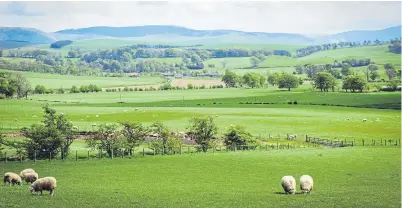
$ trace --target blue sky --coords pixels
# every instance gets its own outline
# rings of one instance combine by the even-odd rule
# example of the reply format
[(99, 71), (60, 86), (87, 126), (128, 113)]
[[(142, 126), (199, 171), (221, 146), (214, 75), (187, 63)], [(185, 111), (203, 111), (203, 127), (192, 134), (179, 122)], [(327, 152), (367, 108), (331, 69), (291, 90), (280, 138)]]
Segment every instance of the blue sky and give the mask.
[(378, 1), (356, 2), (307, 2), (297, 1), (293, 2), (285, 1), (280, 2), (264, 1), (249, 2), (243, 1), (213, 1), (203, 1), (137, 2), (77, 2), (72, 1), (68, 2), (0, 2), (0, 26), (13, 27), (25, 27), (36, 28), (48, 32), (52, 32), (64, 29), (97, 26), (127, 26), (150, 25), (173, 25), (182, 26), (194, 29), (227, 29), (258, 32), (268, 32), (314, 34), (330, 34), (353, 30), (372, 30), (381, 29), (401, 24), (401, 2), (384, 2)]

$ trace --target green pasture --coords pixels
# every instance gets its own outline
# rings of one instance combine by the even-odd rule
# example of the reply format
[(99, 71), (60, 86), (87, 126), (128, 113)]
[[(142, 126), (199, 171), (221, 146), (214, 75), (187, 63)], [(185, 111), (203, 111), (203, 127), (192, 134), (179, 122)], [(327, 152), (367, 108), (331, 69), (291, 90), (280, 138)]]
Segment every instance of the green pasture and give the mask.
[[(100, 87), (120, 87), (129, 86), (150, 85), (159, 84), (163, 82), (163, 78), (159, 77), (155, 77), (145, 76), (137, 78), (127, 77), (108, 77), (86, 76), (82, 76), (64, 75), (44, 73), (26, 72), (20, 72), (23, 73), (34, 88), (37, 85), (43, 85), (47, 88), (57, 89), (61, 87), (63, 88), (70, 89), (74, 84), (78, 87), (82, 85), (87, 85), (92, 84), (96, 85)], [(9, 71), (7, 70), (0, 70), (1, 71)]]
[[(401, 207), (400, 147), (381, 147), (317, 148), (283, 150), (196, 154), (190, 155), (134, 157), (136, 158), (95, 159), (74, 161), (64, 161), (14, 162), (0, 163), (0, 172), (19, 172), (26, 168), (33, 168), (38, 172), (40, 177), (51, 176), (57, 178), (57, 187), (52, 198), (46, 190), (42, 196), (32, 196), (27, 185), (9, 187), (4, 185), (0, 187), (0, 193), (6, 200), (2, 200), (1, 205), (5, 207), (45, 207), (49, 206), (58, 207), (194, 207), (367, 207)], [(285, 195), (279, 181), (286, 175), (295, 176), (297, 183), (297, 195)], [(314, 182), (314, 189), (310, 195), (300, 195), (299, 177), (304, 174), (312, 175)]]

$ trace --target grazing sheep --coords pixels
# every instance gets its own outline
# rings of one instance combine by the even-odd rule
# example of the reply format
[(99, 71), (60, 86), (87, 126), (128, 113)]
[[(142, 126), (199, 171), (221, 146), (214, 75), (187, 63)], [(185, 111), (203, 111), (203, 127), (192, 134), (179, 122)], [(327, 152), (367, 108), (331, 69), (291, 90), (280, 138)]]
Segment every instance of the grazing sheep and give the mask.
[(287, 139), (290, 140), (297, 138), (297, 137), (296, 133), (295, 135), (289, 135), (288, 134)]
[(312, 191), (313, 187), (313, 180), (311, 176), (307, 175), (302, 175), (300, 178), (300, 188), (303, 194), (304, 193), (310, 193)]
[(21, 178), (18, 174), (10, 172), (9, 172), (5, 174), (4, 179), (4, 183), (8, 182), (9, 184), (9, 186), (16, 184), (20, 185), (21, 187), (21, 182), (22, 182)]
[(21, 179), (24, 179), (25, 175), (25, 174), (30, 173), (36, 173), (35, 170), (34, 170), (30, 168), (28, 169), (26, 169), (20, 172), (19, 177), (20, 175)]
[(24, 175), (24, 179), (27, 184), (29, 183), (33, 183), (35, 181), (39, 178), (38, 175), (38, 173), (27, 173)]
[(281, 180), (281, 184), (283, 188), (287, 195), (288, 194), (295, 194), (296, 190), (296, 181), (294, 177), (292, 176), (284, 176)]
[(36, 192), (41, 192), (42, 195), (42, 191), (47, 190), (45, 191), (50, 191), (50, 195), (54, 196), (54, 190), (56, 187), (56, 179), (53, 177), (46, 177), (38, 179), (30, 185), (30, 191), (33, 195)]

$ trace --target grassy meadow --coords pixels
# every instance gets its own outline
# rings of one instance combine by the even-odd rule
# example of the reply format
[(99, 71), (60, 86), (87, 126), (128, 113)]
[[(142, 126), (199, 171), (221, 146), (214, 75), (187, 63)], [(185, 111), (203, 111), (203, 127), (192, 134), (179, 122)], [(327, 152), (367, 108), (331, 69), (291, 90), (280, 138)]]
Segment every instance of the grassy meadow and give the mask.
[[(43, 207), (47, 206), (64, 207), (78, 206), (83, 207), (244, 207), (264, 207), (268, 205), (278, 207), (400, 207), (401, 199), (400, 188), (400, 149), (396, 147), (356, 147), (352, 148), (313, 148), (286, 150), (196, 154), (189, 156), (161, 156), (138, 158), (92, 159), (88, 161), (42, 161), (35, 163), (0, 163), (0, 172), (12, 171), (18, 172), (26, 168), (34, 168), (42, 176), (54, 176), (57, 180), (57, 186), (54, 197), (49, 197), (46, 191), (40, 196), (30, 196), (28, 185), (16, 186), (0, 186), (0, 194), (8, 199), (1, 202), (3, 207), (17, 207), (26, 206)], [(314, 188), (311, 195), (285, 195), (280, 184), (281, 176), (292, 175), (299, 181), (299, 177), (304, 174), (310, 174), (314, 179)], [(297, 193), (301, 192), (297, 183)]]
[[(195, 153), (184, 155), (154, 156), (142, 156), (141, 149), (149, 150), (146, 144), (141, 144), (134, 157), (109, 159), (85, 158), (88, 150), (94, 158), (97, 152), (87, 147), (84, 140), (76, 140), (71, 147), (73, 156), (66, 160), (10, 162), (6, 163), (0, 157), (0, 173), (12, 171), (17, 173), (26, 168), (35, 168), (40, 177), (55, 176), (58, 182), (54, 197), (49, 197), (46, 191), (43, 196), (31, 196), (25, 183), (20, 187), (0, 186), (0, 194), (5, 199), (0, 202), (0, 207), (73, 207), (268, 207), (401, 207), (401, 145), (377, 145), (384, 140), (401, 141), (401, 92), (373, 92), (353, 93), (341, 91), (340, 80), (335, 92), (317, 92), (308, 82), (290, 91), (272, 86), (258, 89), (238, 88), (156, 91), (113, 92), (31, 95), (25, 100), (0, 99), (0, 132), (7, 132), (7, 140), (19, 140), (24, 138), (9, 136), (24, 127), (41, 122), (43, 113), (42, 106), (47, 102), (59, 113), (65, 114), (75, 126), (84, 131), (97, 130), (92, 124), (115, 123), (126, 121), (139, 121), (148, 126), (156, 121), (162, 121), (173, 131), (186, 131), (189, 119), (198, 115), (209, 115), (214, 117), (218, 128), (218, 136), (222, 136), (231, 125), (242, 124), (254, 136), (262, 139), (262, 146), (276, 143), (296, 145), (296, 149), (281, 149), (265, 151), (248, 151)], [(391, 63), (400, 70), (401, 56), (387, 52), (387, 46), (371, 46), (358, 48), (347, 48), (320, 52), (301, 58), (270, 56), (256, 69), (250, 69), (250, 58), (224, 58), (227, 62), (226, 68), (240, 75), (251, 71), (263, 74), (278, 72), (292, 73), (297, 64), (326, 64), (353, 58), (371, 58), (380, 68), (380, 78), (388, 79), (382, 64)], [(33, 86), (40, 84), (48, 88), (58, 88), (94, 84), (104, 88), (131, 86), (154, 86), (165, 82), (161, 77), (120, 78), (110, 77), (70, 76), (23, 72)], [(299, 178), (303, 173), (314, 177), (314, 188), (311, 195), (285, 195), (279, 182), (284, 175), (293, 175), (297, 182), (297, 192), (300, 193)], [(78, 41), (60, 50), (52, 50), (67, 53), (70, 47), (77, 47), (85, 51), (118, 47), (135, 44), (133, 40), (90, 40)], [(304, 139), (306, 135), (326, 139), (356, 141), (357, 146), (339, 148), (305, 145)], [(233, 45), (217, 44), (202, 47), (214, 48), (284, 49), (293, 52), (301, 46), (257, 45), (247, 44)], [(188, 83), (199, 84), (218, 83), (220, 79), (199, 77), (172, 81), (172, 85), (184, 86)], [(225, 72), (221, 59), (209, 59), (203, 63), (209, 71)], [(169, 63), (180, 63), (180, 58), (153, 58), (152, 60)], [(362, 138), (369, 143), (373, 140), (377, 142), (376, 146), (361, 146)], [(286, 134), (297, 134), (298, 138), (293, 141), (286, 140)], [(9, 156), (16, 156), (16, 149), (4, 148)], [(363, 74), (367, 67), (357, 67), (351, 69)], [(385, 83), (371, 83), (370, 88), (375, 90), (375, 85), (385, 85)], [(75, 162), (74, 151), (79, 151), (79, 160)], [(214, 64), (215, 68), (207, 68), (208, 64)], [(185, 147), (194, 151), (194, 146)]]

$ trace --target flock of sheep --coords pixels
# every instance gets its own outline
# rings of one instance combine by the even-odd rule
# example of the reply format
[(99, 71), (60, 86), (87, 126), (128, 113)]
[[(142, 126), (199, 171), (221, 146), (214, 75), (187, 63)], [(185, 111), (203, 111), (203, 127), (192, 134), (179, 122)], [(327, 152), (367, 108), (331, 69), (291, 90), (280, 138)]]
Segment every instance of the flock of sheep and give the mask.
[[(295, 194), (296, 192), (296, 181), (294, 177), (292, 176), (284, 176), (281, 180), (281, 184), (286, 194)], [(303, 194), (312, 192), (313, 187), (313, 180), (311, 176), (307, 175), (302, 175), (300, 178), (300, 187), (301, 191)]]
[(36, 192), (40, 192), (42, 195), (42, 191), (50, 191), (50, 195), (54, 196), (54, 190), (56, 187), (56, 179), (53, 177), (49, 177), (39, 178), (39, 175), (32, 169), (26, 169), (22, 171), (21, 171), (19, 175), (15, 173), (11, 172), (9, 172), (5, 173), (4, 178), (4, 184), (9, 183), (9, 187), (16, 184), (21, 186), (22, 184), (22, 180), (25, 180), (26, 184), (31, 183), (29, 190), (33, 194)]

